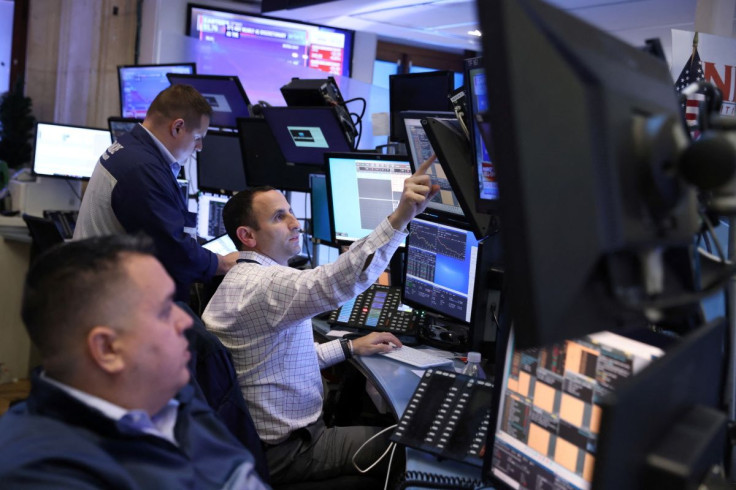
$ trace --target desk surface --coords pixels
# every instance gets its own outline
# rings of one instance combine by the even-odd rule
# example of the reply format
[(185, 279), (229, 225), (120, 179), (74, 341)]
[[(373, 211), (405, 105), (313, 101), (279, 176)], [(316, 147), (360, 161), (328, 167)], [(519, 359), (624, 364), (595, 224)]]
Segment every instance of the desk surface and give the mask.
[[(372, 381), (377, 389), (388, 403), (398, 421), (407, 406), (420, 380), (419, 376), (412, 371), (413, 367), (383, 356), (358, 356), (354, 358), (354, 363), (365, 376)], [(447, 475), (448, 476), (481, 480), (481, 469), (473, 466), (450, 460), (439, 460), (433, 455), (425, 452), (407, 448), (406, 459), (406, 470)], [(329, 329), (326, 323), (316, 319), (313, 323), (317, 333), (323, 336)], [(463, 365), (459, 362), (455, 361), (457, 371)]]

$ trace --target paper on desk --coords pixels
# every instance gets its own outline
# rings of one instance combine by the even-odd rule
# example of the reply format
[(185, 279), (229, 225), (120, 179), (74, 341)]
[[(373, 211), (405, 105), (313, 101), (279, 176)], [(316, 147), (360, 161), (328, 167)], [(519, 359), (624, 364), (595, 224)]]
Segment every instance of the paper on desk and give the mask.
[(332, 329), (325, 334), (325, 335), (329, 337), (338, 337), (340, 338), (345, 336), (346, 335), (350, 334), (354, 334), (355, 332)]

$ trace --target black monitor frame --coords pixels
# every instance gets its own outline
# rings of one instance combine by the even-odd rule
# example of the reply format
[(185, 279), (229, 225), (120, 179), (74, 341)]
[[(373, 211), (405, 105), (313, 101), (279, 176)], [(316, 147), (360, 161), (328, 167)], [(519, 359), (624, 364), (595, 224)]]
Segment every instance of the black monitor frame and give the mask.
[(179, 63), (148, 64), (134, 65), (118, 65), (117, 70), (118, 75), (119, 91), (118, 96), (119, 94), (120, 114), (124, 115), (124, 91), (122, 71), (128, 69), (157, 69), (169, 67), (191, 67), (192, 74), (196, 74), (196, 63), (190, 62), (183, 62)]
[[(229, 131), (218, 131), (208, 131), (206, 136), (203, 141), (203, 146), (201, 151), (197, 152), (196, 156), (197, 164), (197, 186), (199, 190), (204, 191), (222, 194), (230, 194), (244, 190), (247, 185), (242, 162), (242, 151), (239, 136), (237, 133)], [(237, 160), (232, 162), (233, 170), (227, 171), (230, 178), (224, 187), (216, 187), (207, 184), (206, 179), (202, 178), (207, 170), (202, 168), (201, 162), (203, 153), (207, 154), (207, 148), (217, 144), (212, 140), (216, 138), (226, 138), (234, 140), (238, 144)], [(218, 168), (222, 170), (224, 162), (217, 162)]]
[(288, 191), (309, 192), (309, 174), (324, 173), (322, 167), (307, 165), (290, 165), (286, 160), (266, 121), (262, 118), (238, 118), (238, 134), (240, 138), (243, 165), (247, 186), (269, 186)]
[[(389, 78), (389, 99), (390, 111), (389, 140), (393, 142), (406, 142), (406, 137), (404, 125), (400, 117), (400, 112), (405, 111), (417, 111), (421, 110), (434, 111), (452, 111), (452, 105), (449, 99), (449, 94), (454, 90), (454, 77), (452, 71), (442, 70), (428, 72), (390, 75)], [(416, 91), (431, 78), (438, 79), (445, 79), (447, 90), (445, 94), (434, 94), (442, 98), (435, 103), (428, 104), (422, 102), (423, 107), (408, 107), (408, 105), (397, 91), (400, 84), (412, 83), (416, 85)]]
[[(227, 75), (179, 74), (169, 73), (166, 77), (172, 85), (177, 84), (188, 84), (193, 86), (199, 91), (197, 83), (199, 81), (234, 86), (241, 99), (240, 102), (246, 106), (247, 116), (250, 116), (251, 105), (240, 79), (234, 75)], [(218, 123), (216, 112), (213, 112), (210, 122), (210, 127), (214, 127), (230, 129), (236, 129), (237, 125), (236, 120), (239, 117), (245, 117), (242, 115), (233, 117), (233, 124)]]

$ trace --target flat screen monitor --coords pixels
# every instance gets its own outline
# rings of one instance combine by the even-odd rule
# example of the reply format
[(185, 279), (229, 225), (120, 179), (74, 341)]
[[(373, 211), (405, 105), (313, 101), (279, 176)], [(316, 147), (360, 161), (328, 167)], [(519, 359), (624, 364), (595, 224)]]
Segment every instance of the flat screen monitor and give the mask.
[(111, 144), (111, 136), (109, 130), (77, 126), (38, 122), (36, 128), (34, 151), (32, 170), (35, 175), (86, 180), (90, 178), (97, 162), (100, 157)]
[(209, 131), (204, 139), (201, 151), (197, 152), (197, 185), (200, 190), (221, 193), (228, 193), (237, 192), (245, 189), (246, 183), (242, 161), (242, 154), (240, 146), (240, 140), (238, 134), (231, 132)]
[(117, 141), (120, 136), (131, 131), (134, 127), (142, 121), (142, 119), (131, 118), (115, 117), (113, 116), (108, 118), (108, 126), (111, 136), (113, 142)]
[(391, 155), (360, 153), (326, 154), (327, 186), (331, 222), (334, 233), (334, 242), (351, 242), (365, 237), (393, 212), (398, 205), (403, 189), (404, 181), (413, 174), (407, 157)]
[(513, 328), (509, 338), (501, 379), (496, 379), (498, 403), (495, 431), (489, 431), (492, 448), (486, 451), (484, 470), (487, 479), (503, 483), (505, 488), (543, 488), (590, 489), (596, 457), (596, 447), (600, 424), (602, 399), (653, 360), (663, 355), (662, 349), (609, 332), (600, 332), (576, 339), (563, 341), (538, 348), (522, 349), (515, 344)]
[(329, 152), (348, 152), (352, 150), (335, 109), (331, 107), (263, 107), (263, 114), (278, 144), (287, 163), (295, 165), (307, 165), (315, 167), (320, 167), (325, 164), (324, 155)]
[(197, 227), (197, 236), (205, 240), (209, 240), (226, 233), (222, 217), (222, 211), (230, 196), (226, 194), (199, 191), (198, 196)]
[(311, 233), (313, 237), (323, 243), (332, 244), (334, 239), (334, 234), (332, 231), (330, 218), (329, 205), (326, 177), (324, 174), (311, 174), (310, 178), (311, 200), (310, 198), (311, 212)]
[[(671, 162), (678, 150), (676, 143), (662, 145), (662, 159), (644, 150), (653, 133), (646, 129), (666, 120), (673, 141), (687, 141), (673, 84), (667, 64), (540, 0), (498, 0), (477, 3), (481, 27), (490, 119), (492, 152), (499, 183), (499, 210), (511, 314), (517, 329), (517, 343), (523, 347), (547, 344), (567, 338), (644, 323), (648, 287), (641, 278), (665, 278), (660, 284), (670, 284), (674, 270), (661, 252), (689, 247), (698, 228), (696, 192), (673, 173)], [(652, 252), (664, 259), (652, 269), (640, 258)]]
[(159, 93), (170, 85), (166, 77), (166, 73), (176, 73), (191, 74), (196, 73), (196, 67), (194, 63), (177, 63), (173, 64), (139, 65), (126, 65), (118, 66), (119, 89), (121, 113), (121, 117), (141, 119), (145, 118), (148, 108), (153, 100)]
[(400, 113), (404, 111), (453, 111), (448, 96), (454, 88), (454, 80), (453, 73), (449, 71), (434, 71), (428, 72), (407, 74), (389, 75), (390, 132), (389, 139), (396, 142), (405, 142), (407, 137)]
[(237, 251), (237, 249), (227, 234), (223, 234), (212, 239), (203, 244), (202, 247), (220, 255), (226, 255), (233, 252)]
[(470, 112), (469, 116), (470, 124), (469, 130), (472, 148), (473, 162), (477, 170), (478, 180), (477, 191), (478, 195), (477, 206), (479, 212), (497, 212), (498, 204), (498, 183), (496, 179), (495, 169), (481, 132), (480, 126), (483, 125), (483, 130), (490, 133), (490, 126), (484, 116), (488, 110), (488, 99), (486, 89), (485, 69), (482, 65), (482, 57), (465, 59), (465, 71), (466, 95), (469, 99), (468, 105)]
[(310, 174), (322, 172), (322, 168), (311, 165), (295, 165), (287, 162), (267, 122), (262, 118), (239, 118), (238, 123), (238, 134), (240, 138), (245, 179), (249, 186), (270, 186), (284, 190), (304, 192), (309, 192), (309, 178)]
[[(407, 136), (407, 144), (413, 167), (415, 169), (435, 153), (422, 124), (422, 119), (429, 117), (445, 120), (457, 121), (454, 112), (408, 111), (400, 112)], [(436, 159), (426, 173), (431, 176), (432, 183), (440, 186), (440, 191), (429, 203), (426, 209), (441, 213), (445, 213), (455, 216), (463, 217), (464, 213), (440, 162)]]
[(232, 61), (231, 57), (251, 51), (259, 53), (270, 60), (276, 65), (285, 64), (311, 68), (333, 75), (350, 76), (354, 35), (353, 31), (297, 21), (279, 19), (229, 10), (217, 9), (200, 5), (189, 5), (187, 35), (196, 38), (201, 43), (215, 45), (219, 48), (211, 53), (213, 64), (226, 66), (233, 62), (247, 65), (249, 60), (245, 59)]
[(405, 267), (402, 295), (402, 301), (409, 306), (432, 311), (467, 324), (471, 324), (481, 244), (471, 230), (415, 218), (409, 225), (410, 233), (407, 239)]
[(169, 73), (167, 77), (171, 84), (188, 84), (194, 87), (209, 103), (213, 111), (210, 122), (210, 127), (236, 129), (236, 118), (249, 116), (249, 102), (242, 84), (237, 76), (214, 75), (190, 75)]

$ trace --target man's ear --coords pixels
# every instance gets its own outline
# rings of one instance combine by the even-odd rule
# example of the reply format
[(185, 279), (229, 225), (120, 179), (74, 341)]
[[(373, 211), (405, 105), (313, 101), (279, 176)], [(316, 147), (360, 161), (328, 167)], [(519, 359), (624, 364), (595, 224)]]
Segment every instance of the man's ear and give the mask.
[(252, 229), (247, 226), (241, 226), (237, 228), (236, 233), (241, 243), (243, 243), (247, 248), (254, 249), (256, 246), (256, 239)]
[(181, 118), (176, 118), (171, 124), (171, 133), (172, 137), (177, 137), (184, 129), (184, 120)]
[(121, 372), (125, 366), (125, 361), (122, 354), (119, 335), (113, 328), (106, 326), (96, 326), (91, 329), (87, 336), (87, 345), (90, 356), (97, 365), (103, 370), (111, 374)]

